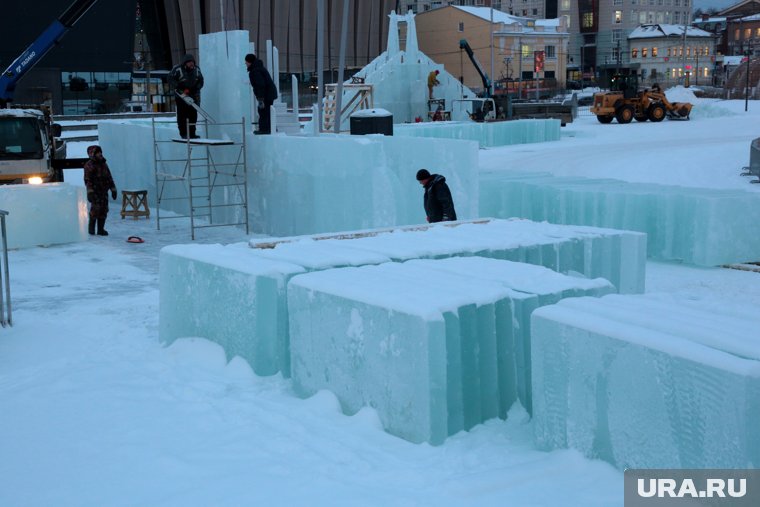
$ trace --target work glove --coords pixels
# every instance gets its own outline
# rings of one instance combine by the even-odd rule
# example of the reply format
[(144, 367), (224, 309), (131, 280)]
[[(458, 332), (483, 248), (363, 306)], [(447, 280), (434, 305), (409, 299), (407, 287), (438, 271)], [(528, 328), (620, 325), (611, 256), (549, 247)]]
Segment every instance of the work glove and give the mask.
[(111, 195), (113, 200), (116, 200), (117, 198), (117, 190), (114, 188), (112, 188), (111, 191)]
[(265, 108), (265, 104), (264, 104), (263, 100), (259, 100), (258, 103), (258, 109), (263, 109)]
[(87, 199), (89, 203), (92, 203), (94, 200), (94, 192), (90, 191), (88, 192), (87, 193)]

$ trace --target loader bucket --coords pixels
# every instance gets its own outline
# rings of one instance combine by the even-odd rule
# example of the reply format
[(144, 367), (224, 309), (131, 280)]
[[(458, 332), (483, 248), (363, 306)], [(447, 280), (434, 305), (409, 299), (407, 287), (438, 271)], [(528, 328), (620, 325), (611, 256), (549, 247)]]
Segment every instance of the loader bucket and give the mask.
[(693, 105), (690, 103), (672, 103), (673, 108), (671, 112), (673, 117), (679, 119), (688, 119)]

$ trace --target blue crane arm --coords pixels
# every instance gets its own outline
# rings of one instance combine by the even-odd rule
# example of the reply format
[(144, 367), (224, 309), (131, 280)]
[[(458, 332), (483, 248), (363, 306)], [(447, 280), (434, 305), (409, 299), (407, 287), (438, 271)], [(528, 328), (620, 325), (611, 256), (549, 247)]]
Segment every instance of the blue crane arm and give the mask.
[(95, 4), (98, 0), (75, 0), (60, 17), (51, 23), (31, 45), (5, 69), (0, 78), (0, 103), (11, 101), (18, 81), (46, 55), (51, 49), (55, 47), (72, 26)]
[(465, 51), (478, 72), (483, 83), (484, 89), (486, 96), (491, 97), (492, 94), (491, 89), (491, 81), (489, 77), (480, 64), (466, 39), (460, 39), (460, 49), (466, 50)]

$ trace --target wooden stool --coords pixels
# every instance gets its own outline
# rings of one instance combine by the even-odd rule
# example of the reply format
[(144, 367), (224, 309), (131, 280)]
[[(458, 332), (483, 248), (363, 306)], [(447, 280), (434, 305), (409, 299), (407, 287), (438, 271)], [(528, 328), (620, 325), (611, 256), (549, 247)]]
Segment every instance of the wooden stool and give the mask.
[(127, 216), (132, 216), (136, 219), (143, 216), (149, 219), (150, 213), (147, 201), (147, 190), (127, 191), (122, 189), (122, 199), (121, 218), (123, 219)]

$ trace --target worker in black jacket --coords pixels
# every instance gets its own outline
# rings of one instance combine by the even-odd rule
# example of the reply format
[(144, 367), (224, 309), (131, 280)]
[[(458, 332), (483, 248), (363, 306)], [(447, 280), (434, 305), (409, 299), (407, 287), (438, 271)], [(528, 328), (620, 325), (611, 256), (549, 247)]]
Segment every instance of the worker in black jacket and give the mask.
[(253, 54), (247, 54), (245, 57), (245, 62), (248, 69), (250, 83), (253, 88), (254, 93), (258, 102), (258, 109), (259, 121), (257, 134), (271, 134), (271, 127), (270, 108), (278, 96), (275, 84), (270, 74), (264, 66), (262, 61)]
[(416, 179), (425, 189), (423, 202), (428, 222), (433, 223), (444, 221), (455, 221), (457, 218), (450, 189), (446, 183), (445, 177), (437, 174), (431, 174), (425, 169), (421, 169), (417, 172)]
[[(197, 138), (196, 131), (197, 118), (198, 114), (196, 109), (187, 103), (179, 96), (187, 96), (193, 99), (196, 104), (200, 105), (200, 91), (204, 84), (204, 79), (200, 69), (196, 64), (195, 60), (192, 54), (188, 54), (183, 57), (182, 63), (173, 67), (169, 74), (168, 79), (169, 86), (175, 96), (177, 115), (177, 120), (180, 136), (183, 138)], [(189, 133), (188, 130), (188, 121), (189, 123)]]

